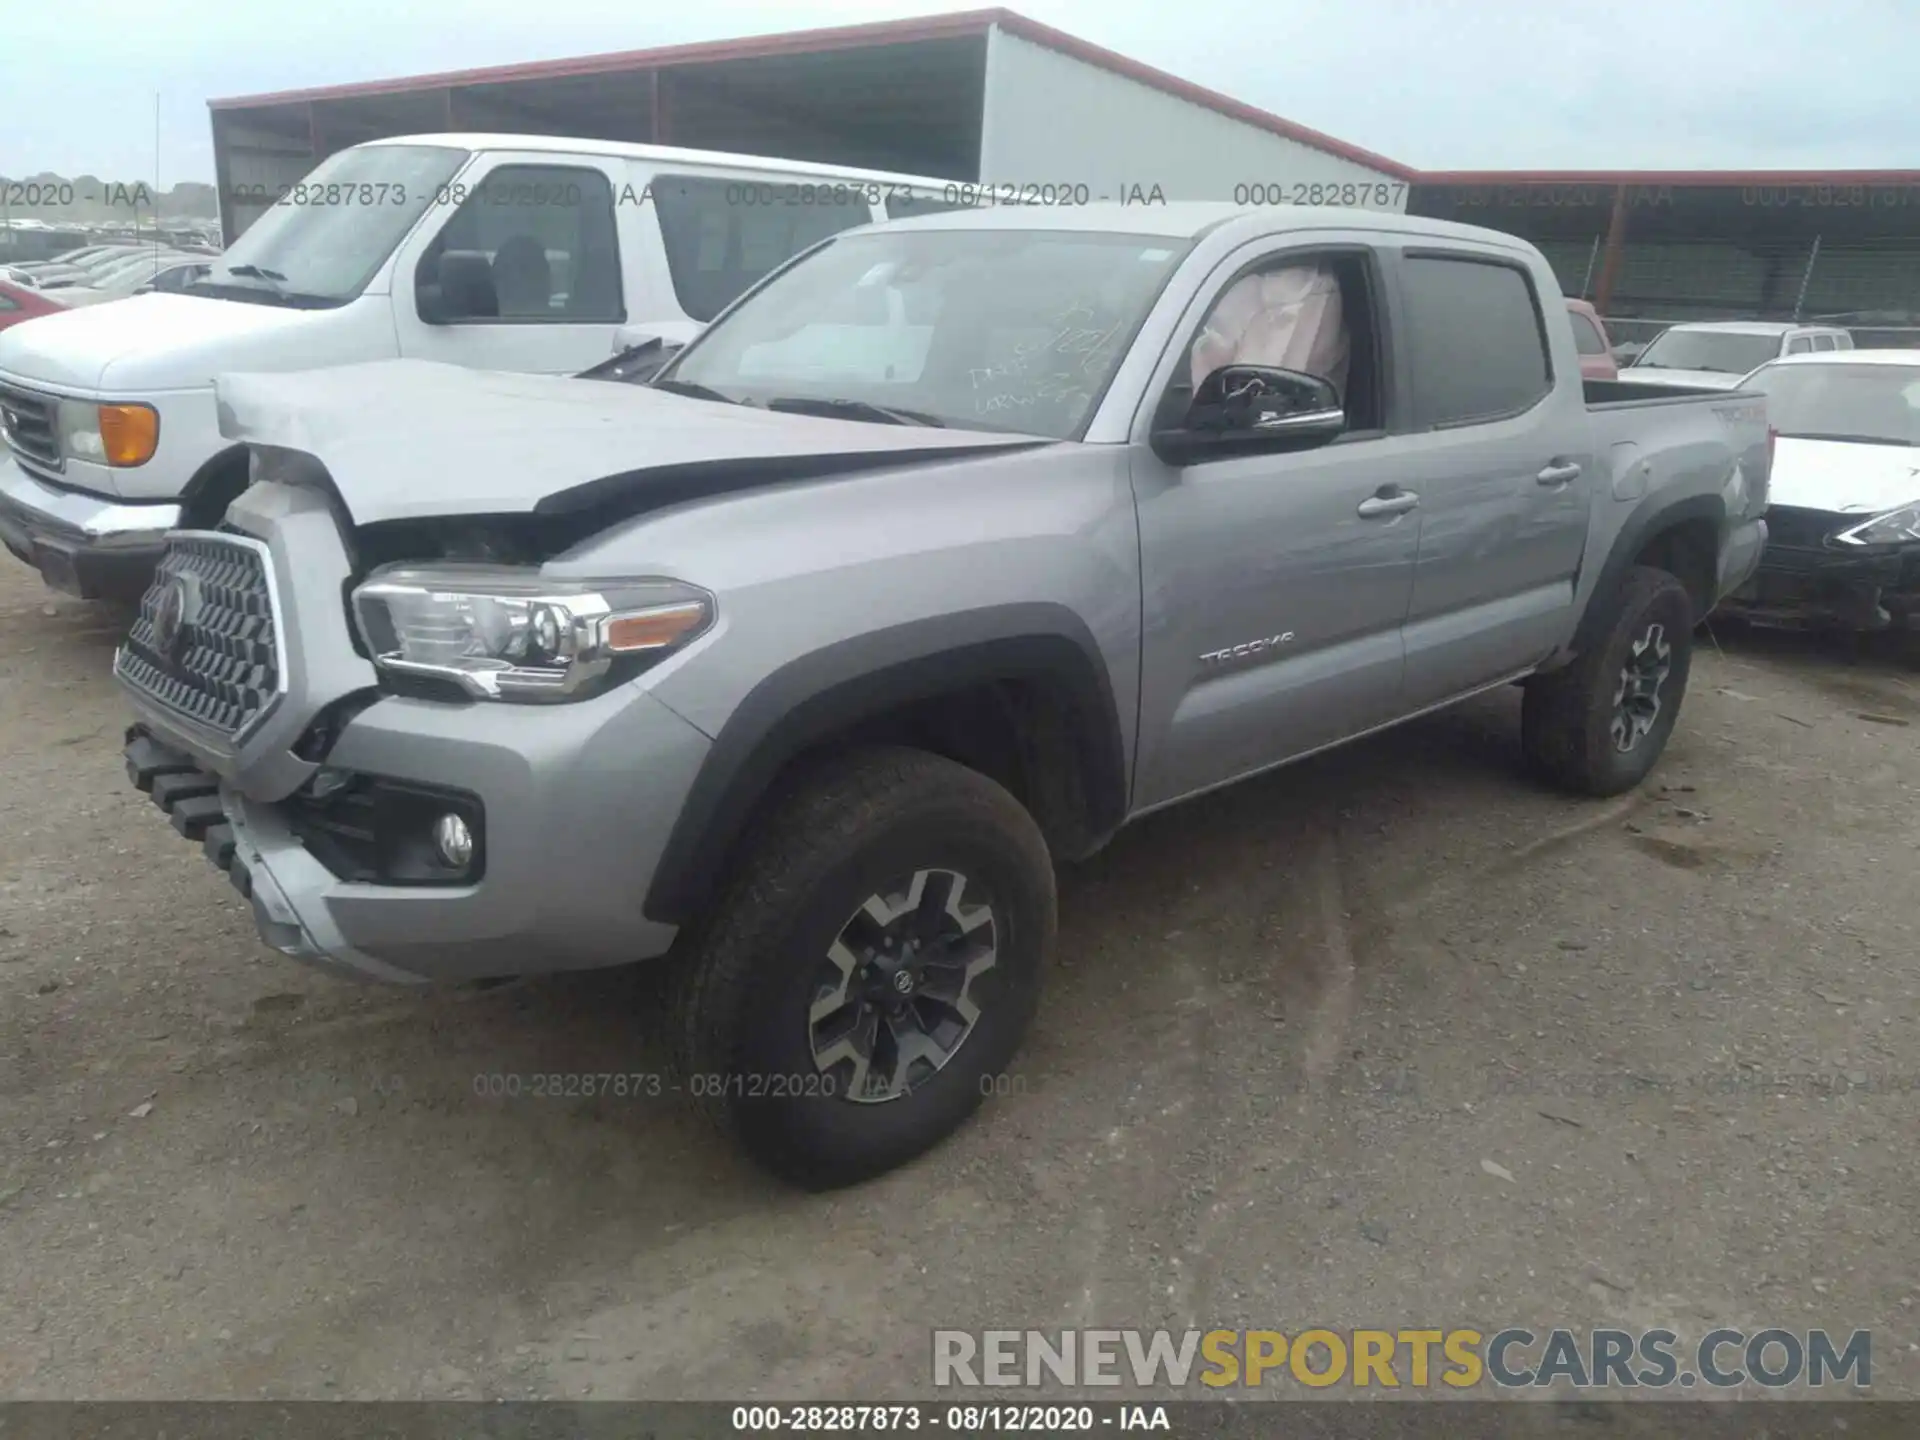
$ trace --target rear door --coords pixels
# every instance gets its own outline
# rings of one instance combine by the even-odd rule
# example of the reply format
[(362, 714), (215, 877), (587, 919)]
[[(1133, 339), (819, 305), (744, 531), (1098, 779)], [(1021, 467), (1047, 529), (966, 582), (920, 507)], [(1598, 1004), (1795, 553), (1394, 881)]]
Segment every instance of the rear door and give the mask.
[(1560, 319), (1564, 306), (1540, 273), (1509, 251), (1451, 243), (1445, 248), (1409, 247), (1395, 267), (1413, 429), (1419, 434), (1420, 543), (1406, 633), (1406, 701), (1410, 709), (1432, 705), (1523, 671), (1549, 654), (1566, 632), (1597, 473), (1571, 332)]

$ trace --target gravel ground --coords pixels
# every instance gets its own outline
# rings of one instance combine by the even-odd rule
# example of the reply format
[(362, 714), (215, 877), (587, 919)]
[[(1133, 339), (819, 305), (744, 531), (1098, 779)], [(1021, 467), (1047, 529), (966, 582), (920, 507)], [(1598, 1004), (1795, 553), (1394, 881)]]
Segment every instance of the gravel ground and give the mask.
[(0, 1394), (18, 1397), (903, 1397), (929, 1394), (931, 1326), (1598, 1326), (1872, 1328), (1876, 1396), (1920, 1394), (1920, 1238), (1915, 1231), (1920, 1004), (1913, 938), (1920, 915), (1920, 673), (1872, 653), (1843, 659), (1791, 638), (1727, 637), (1704, 654), (1658, 785), (1611, 803), (1544, 794), (1516, 773), (1517, 694), (1504, 693), (1148, 820), (1063, 881), (1060, 964), (1010, 1093), (922, 1162), (851, 1193), (806, 1197), (764, 1180), (665, 1097), (591, 1102), (479, 1097), (476, 1076), (661, 1069), (654, 981), (644, 970), (461, 992), (403, 993), (320, 978), (261, 948), (237, 896), (123, 779), (118, 752), (125, 715), (106, 672), (121, 617), (49, 595), (10, 562), (0, 573)]

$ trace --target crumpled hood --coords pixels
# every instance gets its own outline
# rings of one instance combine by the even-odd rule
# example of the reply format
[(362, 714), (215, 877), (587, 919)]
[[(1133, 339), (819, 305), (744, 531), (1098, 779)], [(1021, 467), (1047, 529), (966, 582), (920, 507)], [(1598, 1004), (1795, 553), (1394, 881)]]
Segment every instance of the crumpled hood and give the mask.
[(1043, 444), (1027, 436), (859, 422), (772, 412), (611, 382), (473, 370), (435, 362), (392, 360), (292, 374), (223, 374), (215, 384), (221, 434), (232, 440), (304, 452), (323, 464), (355, 524), (445, 516), (522, 513), (563, 514), (642, 494), (650, 488), (710, 482), (715, 489), (848, 473), (877, 466)]
[(1872, 516), (1920, 500), (1920, 449), (1899, 445), (1804, 439), (1782, 436), (1776, 440), (1768, 494), (1769, 504), (1838, 514)]
[(1703, 389), (1732, 390), (1738, 388), (1746, 377), (1722, 372), (1673, 369), (1658, 367), (1624, 366), (1618, 371), (1618, 379), (1623, 382), (1692, 386)]

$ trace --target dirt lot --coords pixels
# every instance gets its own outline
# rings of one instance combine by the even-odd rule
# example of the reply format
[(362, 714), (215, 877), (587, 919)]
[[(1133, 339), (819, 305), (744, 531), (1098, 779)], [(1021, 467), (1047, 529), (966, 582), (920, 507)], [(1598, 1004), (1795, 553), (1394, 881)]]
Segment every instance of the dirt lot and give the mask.
[(1919, 1171), (1920, 672), (1754, 636), (1704, 655), (1658, 790), (1599, 805), (1546, 795), (1516, 775), (1512, 692), (1149, 820), (1063, 884), (1062, 957), (1016, 1087), (943, 1149), (884, 1181), (832, 1197), (798, 1196), (760, 1178), (666, 1098), (592, 1102), (480, 1098), (476, 1076), (661, 1069), (646, 975), (614, 974), (478, 992), (401, 993), (322, 979), (260, 948), (238, 897), (123, 779), (118, 752), (124, 713), (106, 673), (118, 617), (48, 595), (11, 562), (0, 574), (0, 1393), (21, 1397), (902, 1397), (929, 1393), (930, 1326), (1671, 1325), (1872, 1327), (1876, 1395), (1920, 1394), (1920, 1240), (1912, 1223)]

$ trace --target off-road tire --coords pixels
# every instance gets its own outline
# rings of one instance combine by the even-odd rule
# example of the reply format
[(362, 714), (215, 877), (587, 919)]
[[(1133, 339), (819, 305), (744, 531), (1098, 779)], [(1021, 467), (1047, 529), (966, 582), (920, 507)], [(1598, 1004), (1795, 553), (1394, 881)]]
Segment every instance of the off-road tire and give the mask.
[[(1549, 783), (1572, 792), (1595, 796), (1613, 796), (1637, 786), (1657, 763), (1677, 719), (1689, 675), (1695, 622), (1693, 604), (1683, 584), (1666, 570), (1635, 566), (1610, 604), (1610, 618), (1597, 640), (1562, 669), (1528, 678), (1522, 708), (1522, 748), (1531, 769)], [(1636, 649), (1657, 625), (1668, 650), (1668, 669), (1658, 688), (1658, 710), (1647, 730), (1622, 751), (1613, 732), (1617, 690)]]
[[(707, 921), (695, 929), (681, 956), (673, 1025), (679, 1084), (703, 1113), (772, 1173), (808, 1189), (832, 1189), (884, 1173), (938, 1144), (970, 1115), (1013, 1059), (1035, 1012), (1057, 925), (1054, 872), (1044, 838), (1027, 810), (999, 784), (965, 766), (919, 750), (877, 746), (834, 756), (791, 778), (747, 844)], [(886, 886), (933, 868), (971, 876), (992, 897), (997, 959), (980, 977), (979, 1017), (939, 1070), (894, 1099), (866, 1104), (820, 1090), (809, 1010), (817, 996), (818, 967), (853, 912)]]

